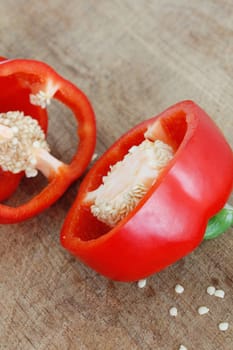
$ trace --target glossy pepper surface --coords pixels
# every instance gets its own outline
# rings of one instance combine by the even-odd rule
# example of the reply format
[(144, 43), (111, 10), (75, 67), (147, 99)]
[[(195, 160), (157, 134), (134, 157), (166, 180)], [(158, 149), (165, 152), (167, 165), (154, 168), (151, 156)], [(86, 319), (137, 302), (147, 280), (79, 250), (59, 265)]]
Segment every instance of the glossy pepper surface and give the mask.
[[(232, 151), (221, 132), (211, 119), (198, 105), (191, 101), (183, 101), (169, 108), (158, 116), (141, 123), (128, 132), (110, 147), (94, 165), (83, 181), (76, 199), (66, 218), (61, 234), (61, 244), (82, 261), (98, 272), (114, 280), (129, 281), (139, 280), (161, 270), (189, 253), (199, 245), (203, 238), (209, 219), (215, 215), (224, 205), (228, 199), (232, 190), (233, 180), (233, 158)], [(132, 146), (141, 144), (151, 126), (157, 139), (164, 141), (172, 146), (174, 150), (174, 156), (161, 173), (156, 181), (132, 211), (112, 228), (96, 218), (91, 211), (91, 205), (86, 199), (89, 193), (97, 189), (113, 164), (122, 160)]]
[[(2, 58), (0, 62), (0, 84), (1, 88), (0, 101), (0, 112), (3, 119), (13, 112), (24, 115), (37, 120), (41, 130), (47, 133), (48, 117), (46, 110), (47, 106), (53, 98), (61, 102), (71, 110), (77, 122), (77, 131), (78, 145), (70, 164), (65, 164), (57, 160), (52, 166), (49, 163), (51, 159), (39, 159), (37, 166), (42, 167), (42, 162), (47, 162), (47, 167), (44, 171), (44, 175), (48, 178), (48, 184), (41, 192), (26, 203), (16, 207), (0, 204), (0, 223), (13, 223), (25, 220), (41, 212), (50, 206), (63, 194), (70, 184), (82, 174), (88, 165), (92, 157), (94, 151), (96, 138), (96, 129), (94, 113), (90, 103), (84, 93), (77, 87), (62, 77), (46, 64), (39, 61), (23, 59), (19, 59), (9, 60)], [(9, 171), (4, 171), (1, 163), (0, 180), (0, 200), (3, 200), (10, 196), (17, 187), (21, 178), (24, 174), (23, 170), (14, 174)], [(37, 160), (32, 160), (36, 163)]]

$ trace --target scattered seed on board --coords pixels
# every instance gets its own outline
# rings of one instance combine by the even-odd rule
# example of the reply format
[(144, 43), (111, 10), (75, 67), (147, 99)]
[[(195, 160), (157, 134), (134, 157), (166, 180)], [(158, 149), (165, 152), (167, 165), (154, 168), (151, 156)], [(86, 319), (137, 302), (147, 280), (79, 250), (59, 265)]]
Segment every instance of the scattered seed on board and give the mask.
[(218, 326), (220, 331), (227, 331), (229, 327), (229, 323), (227, 322), (221, 322), (221, 324), (220, 322)]
[(208, 308), (205, 306), (200, 306), (198, 309), (198, 313), (201, 315), (207, 314), (209, 312), (209, 308)]
[(169, 311), (170, 315), (174, 317), (176, 317), (178, 315), (178, 311), (176, 307), (171, 307)]
[(216, 290), (214, 294), (215, 296), (220, 298), (224, 298), (225, 294), (226, 293), (222, 290)]
[(94, 153), (91, 160), (93, 162), (98, 158), (98, 154), (96, 153)]
[(188, 350), (187, 347), (183, 346), (185, 345), (180, 345), (179, 350)]
[(178, 284), (175, 286), (175, 289), (176, 293), (181, 294), (184, 292), (184, 287), (182, 285)]
[(139, 288), (144, 288), (146, 286), (147, 280), (145, 279), (141, 279), (143, 280), (139, 280), (137, 284)]
[(212, 296), (213, 295), (215, 294), (216, 288), (213, 286), (209, 286), (207, 289), (207, 293)]

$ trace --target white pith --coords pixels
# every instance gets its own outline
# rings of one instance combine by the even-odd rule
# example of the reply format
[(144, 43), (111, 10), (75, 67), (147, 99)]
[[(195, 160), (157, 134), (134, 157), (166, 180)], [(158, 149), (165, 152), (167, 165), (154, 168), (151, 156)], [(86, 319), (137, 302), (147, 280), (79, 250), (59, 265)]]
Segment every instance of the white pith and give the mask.
[(91, 211), (93, 215), (103, 222), (112, 227), (114, 226), (132, 211), (149, 189), (156, 181), (161, 172), (168, 163), (173, 158), (173, 149), (165, 143), (159, 140), (152, 141), (145, 139), (142, 143), (137, 146), (133, 146), (128, 152), (122, 160), (111, 166), (107, 175), (102, 178), (102, 183), (96, 190), (89, 192), (86, 198), (87, 201), (91, 202)]
[[(49, 147), (46, 141), (44, 133), (37, 121), (29, 116), (25, 116), (23, 112), (15, 111), (11, 112), (1, 113), (0, 114), (0, 165), (3, 171), (9, 171), (16, 174), (24, 170), (27, 177), (35, 177), (38, 173), (38, 169), (48, 177), (53, 170), (57, 170), (62, 163), (49, 154)], [(1, 134), (1, 130), (5, 131), (6, 137), (4, 137), (4, 132)]]

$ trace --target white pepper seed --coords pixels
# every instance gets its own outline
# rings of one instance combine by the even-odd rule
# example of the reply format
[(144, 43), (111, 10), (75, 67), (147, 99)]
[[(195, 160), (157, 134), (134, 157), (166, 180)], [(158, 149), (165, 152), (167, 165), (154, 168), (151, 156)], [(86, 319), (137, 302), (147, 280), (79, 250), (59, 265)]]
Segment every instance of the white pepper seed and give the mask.
[(175, 292), (179, 294), (182, 294), (184, 291), (184, 287), (182, 285), (178, 284), (175, 286)]
[(33, 147), (38, 148), (40, 147), (40, 142), (37, 140), (33, 142)]
[(137, 284), (139, 288), (144, 288), (146, 286), (147, 280), (145, 279), (141, 279), (143, 280), (139, 280)]
[(169, 311), (170, 315), (174, 317), (176, 317), (178, 315), (178, 311), (176, 307), (171, 307)]
[(98, 158), (98, 154), (96, 153), (94, 153), (91, 160), (93, 162)]
[(15, 145), (19, 144), (18, 143), (18, 139), (17, 138), (13, 138), (12, 140), (12, 144)]
[[(11, 129), (14, 134), (17, 134), (19, 130), (20, 129), (16, 126), (12, 126)], [(7, 123), (8, 125), (10, 124), (8, 123)]]
[(221, 322), (221, 324), (220, 322), (218, 326), (220, 331), (227, 331), (229, 327), (229, 323), (227, 322)]
[(198, 309), (198, 313), (201, 315), (207, 314), (209, 312), (209, 308), (208, 308), (205, 306), (200, 306)]
[(213, 286), (209, 286), (207, 289), (207, 293), (212, 296), (213, 295), (215, 294), (216, 288)]
[(188, 350), (186, 346), (182, 345), (180, 345), (179, 350)]
[(216, 290), (214, 294), (215, 296), (220, 298), (224, 298), (225, 294), (226, 293), (222, 290)]

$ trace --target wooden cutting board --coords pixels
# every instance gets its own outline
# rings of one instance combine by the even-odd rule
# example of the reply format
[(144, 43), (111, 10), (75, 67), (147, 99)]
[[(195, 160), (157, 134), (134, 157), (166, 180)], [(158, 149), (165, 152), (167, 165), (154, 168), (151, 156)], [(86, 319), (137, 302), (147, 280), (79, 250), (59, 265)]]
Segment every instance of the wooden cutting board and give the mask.
[[(99, 155), (124, 132), (140, 121), (157, 114), (172, 104), (184, 99), (192, 99), (202, 106), (223, 131), (229, 143), (233, 146), (233, 19), (232, 2), (228, 0), (216, 1), (158, 0), (142, 1), (72, 0), (65, 2), (60, 0), (18, 1), (9, 0), (1, 3), (1, 55), (12, 58), (21, 57), (38, 59), (47, 62), (61, 74), (84, 90), (93, 104), (98, 124), (98, 135), (96, 151)], [(59, 233), (66, 214), (76, 195), (79, 184), (78, 180), (55, 205), (42, 214), (26, 222), (14, 225), (1, 225), (0, 231), (0, 349), (9, 350), (105, 350), (136, 349), (177, 350), (182, 343), (189, 350), (233, 350), (233, 344), (233, 248), (232, 229), (216, 240), (203, 243), (196, 251), (162, 272), (149, 278), (145, 288), (139, 289), (136, 284), (112, 282), (97, 274), (79, 262), (60, 246)], [(75, 126), (69, 111), (55, 102), (50, 109), (49, 141), (53, 154), (65, 161), (69, 161), (76, 147)], [(11, 203), (18, 204), (34, 195), (46, 183), (40, 176), (33, 180), (24, 180)], [(226, 291), (223, 299), (207, 295), (206, 290), (210, 285)], [(197, 311), (200, 306), (207, 306), (210, 310), (208, 314), (200, 316)], [(229, 322), (229, 329), (222, 333), (217, 326), (224, 321)], [(177, 294), (174, 289), (179, 282), (184, 288), (183, 294)], [(174, 306), (178, 311), (177, 317), (170, 317), (169, 309)]]

